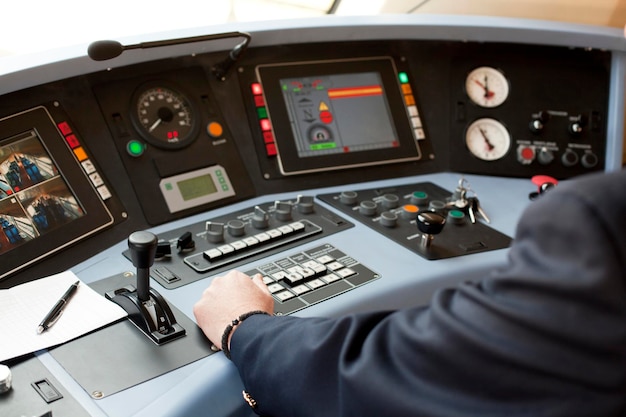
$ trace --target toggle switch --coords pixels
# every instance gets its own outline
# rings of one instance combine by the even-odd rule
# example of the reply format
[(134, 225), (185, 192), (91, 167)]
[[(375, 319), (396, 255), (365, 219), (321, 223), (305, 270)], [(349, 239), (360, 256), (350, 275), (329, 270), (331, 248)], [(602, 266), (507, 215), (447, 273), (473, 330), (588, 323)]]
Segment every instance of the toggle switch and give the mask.
[(192, 236), (191, 232), (187, 231), (180, 236), (177, 241), (177, 245), (176, 246), (179, 252), (186, 252), (195, 249), (195, 243)]

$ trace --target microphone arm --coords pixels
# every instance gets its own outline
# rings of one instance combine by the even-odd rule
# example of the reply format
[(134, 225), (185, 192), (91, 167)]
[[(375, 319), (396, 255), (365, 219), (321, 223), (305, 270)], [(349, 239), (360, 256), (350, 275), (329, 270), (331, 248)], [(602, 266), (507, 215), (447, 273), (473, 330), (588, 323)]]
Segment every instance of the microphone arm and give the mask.
[(96, 41), (90, 44), (88, 48), (88, 56), (95, 61), (102, 61), (111, 59), (116, 57), (126, 50), (137, 49), (143, 49), (184, 44), (191, 43), (231, 38), (245, 38), (242, 42), (236, 45), (229, 53), (226, 59), (216, 65), (212, 68), (212, 72), (217, 79), (224, 82), (228, 72), (248, 46), (251, 40), (251, 36), (247, 33), (243, 32), (228, 32), (225, 33), (164, 40), (145, 42), (129, 45), (123, 45), (117, 41), (109, 40)]

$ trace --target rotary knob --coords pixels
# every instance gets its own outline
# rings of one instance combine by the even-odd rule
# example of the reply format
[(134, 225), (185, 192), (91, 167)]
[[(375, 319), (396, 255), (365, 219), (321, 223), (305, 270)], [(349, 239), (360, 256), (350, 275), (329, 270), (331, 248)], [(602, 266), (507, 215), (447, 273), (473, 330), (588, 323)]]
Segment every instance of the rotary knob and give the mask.
[(234, 219), (227, 222), (227, 229), (230, 235), (234, 237), (238, 237), (244, 235), (245, 233), (245, 224), (242, 220), (236, 219)]
[(277, 201), (275, 204), (275, 216), (277, 220), (282, 221), (290, 221), (292, 218), (292, 204), (287, 202), (283, 202)]
[(304, 196), (300, 195), (297, 199), (296, 204), (297, 211), (302, 214), (309, 214), (313, 212), (314, 210), (314, 204), (313, 197), (309, 196)]
[(356, 204), (358, 195), (356, 192), (352, 191), (342, 191), (339, 197), (339, 201), (343, 204), (348, 205), (352, 205)]
[(554, 152), (544, 147), (543, 147), (538, 150), (537, 155), (537, 161), (542, 165), (547, 165), (551, 163), (554, 159)]
[(364, 200), (366, 201), (362, 201), (359, 205), (359, 213), (366, 216), (374, 216), (377, 212), (377, 206), (375, 202), (370, 200)]
[(399, 198), (397, 195), (393, 194), (385, 194), (382, 199), (382, 206), (386, 209), (392, 209), (398, 207), (399, 203)]
[(207, 221), (205, 225), (206, 235), (208, 241), (214, 243), (218, 243), (224, 241), (223, 231), (224, 233), (224, 224), (215, 222)]
[(390, 228), (395, 227), (395, 226), (397, 222), (398, 218), (397, 214), (391, 211), (386, 211), (380, 214), (380, 224), (386, 227)]
[(264, 229), (268, 227), (269, 223), (269, 215), (262, 209), (259, 206), (255, 206), (254, 213), (251, 220), (253, 227), (257, 229)]

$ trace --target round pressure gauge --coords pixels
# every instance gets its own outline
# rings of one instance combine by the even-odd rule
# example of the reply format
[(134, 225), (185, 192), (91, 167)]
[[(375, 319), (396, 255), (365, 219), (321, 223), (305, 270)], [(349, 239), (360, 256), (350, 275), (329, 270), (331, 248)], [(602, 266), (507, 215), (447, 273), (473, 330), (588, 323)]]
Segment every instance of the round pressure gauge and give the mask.
[(495, 119), (489, 118), (483, 118), (475, 121), (467, 128), (465, 136), (466, 145), (470, 152), (476, 157), (485, 161), (494, 161), (500, 159), (506, 155), (510, 148), (511, 140), (510, 134), (504, 125)]
[(491, 108), (499, 106), (507, 99), (509, 92), (509, 85), (508, 81), (502, 72), (492, 67), (485, 66), (476, 68), (469, 73), (465, 82), (465, 89), (468, 96), (472, 101), (479, 106), (487, 108)]
[(195, 140), (199, 133), (200, 117), (194, 102), (177, 88), (165, 83), (159, 82), (141, 86), (134, 94), (131, 106), (131, 119), (140, 135), (149, 143), (160, 148), (178, 149), (186, 146)]

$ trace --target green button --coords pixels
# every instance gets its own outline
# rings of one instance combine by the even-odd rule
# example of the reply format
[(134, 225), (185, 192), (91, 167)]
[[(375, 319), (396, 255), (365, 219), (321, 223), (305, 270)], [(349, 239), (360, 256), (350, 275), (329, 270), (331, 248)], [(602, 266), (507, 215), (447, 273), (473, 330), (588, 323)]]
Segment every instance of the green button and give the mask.
[(170, 191), (174, 188), (173, 187), (171, 183), (165, 183), (165, 185), (164, 185), (166, 190), (169, 191)]
[(141, 156), (144, 152), (146, 147), (144, 146), (146, 145), (141, 142), (136, 140), (130, 140), (127, 144), (127, 148), (126, 146), (127, 151), (130, 156), (137, 157)]

